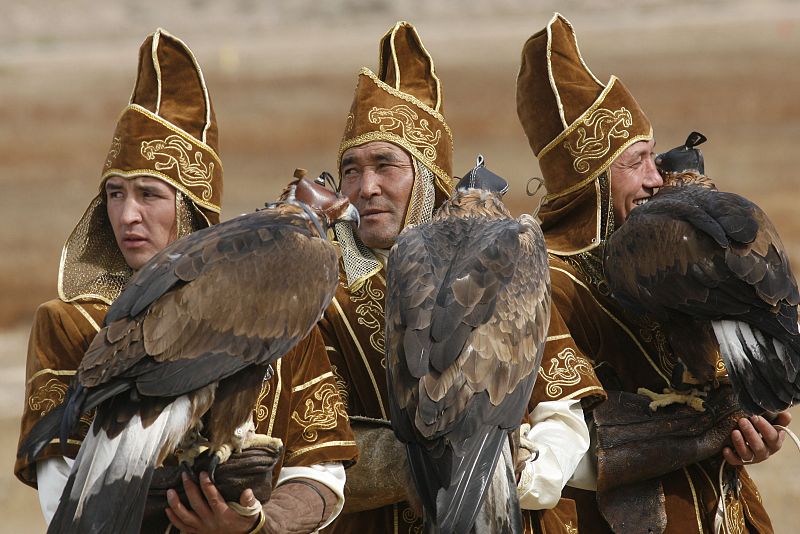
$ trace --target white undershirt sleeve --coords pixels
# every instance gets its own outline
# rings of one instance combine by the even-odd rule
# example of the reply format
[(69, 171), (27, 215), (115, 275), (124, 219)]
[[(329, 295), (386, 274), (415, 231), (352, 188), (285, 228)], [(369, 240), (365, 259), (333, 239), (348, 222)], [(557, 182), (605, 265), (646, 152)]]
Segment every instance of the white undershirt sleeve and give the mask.
[(337, 502), (336, 507), (326, 522), (317, 529), (320, 530), (331, 523), (340, 513), (343, 508), (344, 502), (344, 488), (346, 475), (343, 465), (339, 462), (315, 464), (311, 466), (283, 467), (280, 471), (276, 485), (277, 487), (291, 479), (300, 478), (310, 479), (319, 482), (327, 487), (337, 495)]
[(530, 415), (530, 423), (531, 427), (526, 436), (529, 441), (533, 443), (538, 454), (534, 453), (525, 465), (518, 486), (518, 495), (521, 508), (535, 510), (552, 508), (558, 503), (563, 489), (568, 483), (572, 486), (588, 489), (596, 485), (596, 470), (590, 454), (590, 435), (579, 400), (558, 400), (539, 403)]
[(45, 521), (49, 525), (55, 513), (64, 489), (68, 480), (74, 460), (66, 457), (50, 457), (36, 462), (36, 466), (38, 493), (40, 505)]

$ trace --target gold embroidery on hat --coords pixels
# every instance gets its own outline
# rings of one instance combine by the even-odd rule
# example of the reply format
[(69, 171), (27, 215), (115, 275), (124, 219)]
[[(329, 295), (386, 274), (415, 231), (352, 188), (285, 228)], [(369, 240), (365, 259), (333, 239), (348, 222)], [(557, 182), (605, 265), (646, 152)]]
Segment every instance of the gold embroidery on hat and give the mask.
[(404, 104), (399, 104), (389, 108), (382, 108), (374, 107), (369, 111), (368, 118), (370, 123), (379, 125), (380, 131), (386, 132), (399, 130), (401, 137), (421, 151), (425, 158), (435, 161), (437, 153), (435, 146), (441, 138), (441, 130), (437, 129), (435, 133), (431, 130), (427, 119), (419, 119), (419, 115), (408, 106)]
[(582, 357), (576, 354), (572, 348), (568, 347), (559, 352), (556, 357), (550, 359), (550, 365), (546, 370), (544, 365), (540, 367), (539, 374), (547, 381), (546, 394), (553, 398), (560, 397), (563, 392), (562, 386), (572, 386), (578, 384), (581, 378), (581, 374), (586, 375), (591, 375), (592, 370), (590, 364)]
[(31, 410), (40, 412), (41, 417), (45, 415), (51, 410), (62, 403), (65, 397), (66, 392), (68, 388), (66, 383), (54, 378), (49, 380), (43, 385), (37, 388), (35, 392), (28, 398), (28, 404)]
[(335, 428), (338, 417), (347, 418), (345, 408), (334, 384), (324, 383), (313, 393), (313, 398), (320, 402), (320, 408), (316, 408), (316, 404), (313, 399), (307, 398), (305, 402), (305, 411), (301, 416), (296, 410), (291, 415), (291, 419), (303, 427), (302, 437), (305, 441), (312, 442), (316, 441), (318, 437), (318, 429), (327, 430)]
[(188, 187), (200, 186), (203, 190), (201, 195), (204, 200), (208, 201), (212, 195), (211, 181), (214, 169), (214, 161), (207, 165), (202, 161), (203, 153), (199, 151), (194, 152), (194, 163), (192, 163), (188, 152), (194, 149), (193, 145), (178, 135), (171, 135), (162, 140), (143, 141), (141, 147), (141, 154), (148, 160), (153, 160), (158, 156), (166, 157), (166, 161), (155, 161), (155, 169), (162, 171), (174, 168), (178, 171), (178, 179)]
[(355, 118), (353, 112), (349, 113), (346, 120), (345, 129), (345, 138), (349, 136), (352, 132), (353, 129), (355, 125)]
[[(630, 134), (625, 128), (629, 128), (632, 124), (632, 114), (623, 106), (618, 110), (614, 111), (604, 108), (599, 108), (593, 111), (583, 122), (585, 126), (577, 127), (578, 140), (577, 138), (574, 148), (568, 138), (563, 145), (574, 159), (573, 167), (577, 172), (584, 174), (589, 171), (591, 167), (587, 160), (601, 159), (607, 154), (611, 147), (612, 138), (627, 138)], [(592, 133), (587, 133), (590, 127)]]
[(120, 137), (116, 136), (112, 139), (112, 143), (108, 153), (107, 160), (105, 165), (105, 169), (110, 168), (114, 160), (119, 154), (121, 150), (121, 144)]

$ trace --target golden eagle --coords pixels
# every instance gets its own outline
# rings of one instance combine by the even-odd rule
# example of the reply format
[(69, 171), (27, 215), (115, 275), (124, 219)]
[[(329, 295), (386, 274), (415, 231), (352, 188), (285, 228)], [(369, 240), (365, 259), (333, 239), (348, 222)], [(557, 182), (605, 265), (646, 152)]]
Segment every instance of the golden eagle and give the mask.
[(210, 472), (234, 450), (272, 439), (254, 434), (251, 415), (264, 379), (272, 374), (271, 365), (309, 333), (333, 297), (338, 278), (337, 253), (327, 238), (326, 226), (336, 220), (358, 220), (358, 214), (347, 200), (304, 178), (291, 183), (280, 200), (257, 211), (196, 232), (167, 246), (138, 271), (108, 311), (104, 325), (86, 352), (64, 404), (37, 423), (20, 452), (33, 459), (61, 428), (62, 441), (84, 411), (97, 407), (96, 416), (80, 450), (49, 531), (84, 533), (138, 533), (153, 470), (180, 445), (189, 445), (200, 429), (214, 455)]
[(550, 316), (550, 290), (547, 254), (541, 229), (530, 214), (514, 220), (500, 199), (509, 186), (503, 179), (487, 170), (479, 157), (479, 165), (461, 179), (452, 198), (446, 201), (430, 222), (403, 230), (391, 251), (387, 272), (386, 343), (388, 389), (392, 424), (398, 438), (405, 444), (416, 489), (423, 505), (426, 528), (438, 533), (497, 532), (523, 532), (509, 447), (509, 433), (517, 429), (524, 418), (540, 363)]

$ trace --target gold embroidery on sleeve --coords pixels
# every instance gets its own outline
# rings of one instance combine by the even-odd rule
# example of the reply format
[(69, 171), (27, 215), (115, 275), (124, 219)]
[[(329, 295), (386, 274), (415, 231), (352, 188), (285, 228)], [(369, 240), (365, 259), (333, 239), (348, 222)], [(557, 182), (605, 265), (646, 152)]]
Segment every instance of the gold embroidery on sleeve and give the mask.
[(31, 410), (40, 412), (41, 417), (45, 415), (51, 410), (62, 403), (65, 397), (66, 392), (68, 388), (67, 385), (58, 379), (52, 378), (43, 385), (37, 388), (35, 392), (31, 394), (28, 400), (28, 404)]
[(313, 394), (313, 398), (321, 402), (318, 409), (314, 400), (309, 398), (305, 402), (305, 411), (301, 416), (296, 410), (292, 414), (291, 419), (303, 427), (303, 432), (302, 436), (305, 441), (312, 442), (316, 441), (318, 437), (318, 430), (329, 430), (335, 428), (338, 417), (347, 418), (343, 402), (338, 394), (336, 386), (330, 383), (325, 383)]
[(337, 366), (332, 364), (331, 366), (338, 392), (343, 402), (347, 407), (349, 398), (349, 393), (347, 383), (339, 372)]
[(556, 357), (550, 359), (549, 366), (542, 365), (539, 370), (539, 374), (547, 383), (546, 391), (547, 395), (553, 398), (559, 397), (563, 392), (563, 386), (572, 386), (578, 384), (581, 379), (581, 374), (586, 375), (591, 375), (591, 365), (582, 357), (576, 354), (572, 348), (568, 347), (559, 352)]

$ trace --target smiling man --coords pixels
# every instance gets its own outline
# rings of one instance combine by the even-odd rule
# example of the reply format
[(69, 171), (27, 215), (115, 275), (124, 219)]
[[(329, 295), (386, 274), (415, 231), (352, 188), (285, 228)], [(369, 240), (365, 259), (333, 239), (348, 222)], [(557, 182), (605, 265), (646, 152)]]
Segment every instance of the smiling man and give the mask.
[[(762, 461), (781, 447), (782, 434), (762, 417), (738, 420), (682, 410), (650, 413), (645, 398), (635, 393), (641, 386), (656, 391), (685, 385), (679, 355), (671, 351), (658, 324), (646, 316), (627, 314), (610, 295), (603, 268), (602, 253), (605, 240), (663, 184), (654, 162), (654, 131), (635, 99), (614, 75), (604, 84), (585, 66), (571, 23), (557, 13), (547, 26), (525, 42), (517, 84), (518, 115), (543, 174), (547, 195), (539, 213), (550, 256), (553, 305), (548, 341), (530, 407), (530, 428), (522, 437), (523, 447), (531, 453), (521, 466), (520, 505), (537, 512), (529, 515), (539, 533), (610, 533), (624, 522), (628, 532), (656, 532), (670, 534), (725, 532), (773, 532), (756, 487), (741, 464)], [(607, 466), (605, 452), (615, 447), (627, 459), (624, 484), (615, 482), (621, 473)], [(637, 474), (647, 465), (649, 478), (637, 481)], [(729, 438), (733, 447), (723, 447), (714, 437)], [(600, 428), (591, 442), (587, 425)], [(643, 402), (644, 414), (637, 419), (635, 408)], [(781, 414), (778, 423), (788, 423), (788, 414)], [(632, 490), (630, 479), (641, 485)]]

